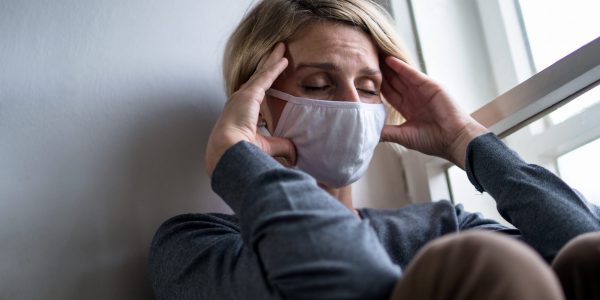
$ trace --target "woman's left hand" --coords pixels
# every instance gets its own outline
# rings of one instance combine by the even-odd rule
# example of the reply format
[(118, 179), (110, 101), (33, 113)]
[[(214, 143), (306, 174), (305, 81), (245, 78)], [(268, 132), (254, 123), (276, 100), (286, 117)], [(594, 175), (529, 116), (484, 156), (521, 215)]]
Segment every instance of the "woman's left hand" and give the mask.
[(221, 157), (228, 148), (241, 141), (251, 142), (271, 156), (282, 157), (293, 165), (296, 159), (295, 147), (290, 140), (277, 137), (265, 137), (256, 132), (261, 103), (264, 99), (266, 90), (270, 88), (273, 83), (287, 66), (288, 62), (284, 55), (286, 46), (280, 42), (267, 57), (262, 59), (253, 75), (240, 89), (233, 94), (226, 104), (223, 112), (214, 127), (208, 141), (205, 160), (208, 176), (212, 176), (213, 171)]
[(382, 87), (382, 92), (388, 102), (406, 118), (406, 122), (398, 126), (386, 125), (383, 130), (381, 140), (398, 143), (408, 148), (447, 159), (464, 169), (467, 144), (477, 136), (489, 132), (486, 128), (473, 119), (470, 115), (460, 110), (447, 93), (436, 83), (424, 74), (398, 59), (390, 56), (385, 58), (382, 68), (384, 76), (384, 81)]

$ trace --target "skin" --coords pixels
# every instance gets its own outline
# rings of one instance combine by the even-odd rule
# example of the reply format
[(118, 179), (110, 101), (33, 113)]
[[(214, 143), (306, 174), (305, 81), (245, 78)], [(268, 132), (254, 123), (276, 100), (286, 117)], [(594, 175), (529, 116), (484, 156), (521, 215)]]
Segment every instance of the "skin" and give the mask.
[[(385, 125), (380, 140), (398, 143), (408, 148), (447, 159), (463, 169), (467, 145), (474, 138), (489, 131), (467, 114), (459, 110), (448, 94), (435, 82), (399, 59), (389, 56), (380, 61), (377, 49), (367, 34), (350, 26), (328, 22), (308, 26), (297, 34), (286, 46), (282, 43), (277, 44), (271, 53), (260, 62), (255, 73), (228, 101), (209, 138), (206, 154), (207, 173), (210, 177), (219, 159), (228, 148), (241, 141), (251, 142), (271, 156), (282, 158), (287, 164), (294, 165), (296, 160), (295, 148), (291, 140), (275, 137), (266, 137), (257, 133), (257, 125), (260, 119), (264, 119), (270, 132), (274, 131), (285, 102), (269, 96), (265, 102), (265, 91), (272, 87), (290, 94), (307, 98), (377, 103), (381, 101), (381, 95), (408, 120), (404, 124), (397, 126)], [(321, 184), (320, 186), (334, 196), (358, 216), (352, 205), (351, 186), (334, 189)]]
[[(289, 62), (288, 66), (273, 84), (273, 88), (295, 96), (325, 100), (340, 100), (356, 102), (381, 103), (381, 99), (379, 95), (382, 77), (377, 53), (377, 49), (368, 36), (362, 32), (349, 26), (330, 22), (323, 22), (310, 25), (296, 34), (294, 38), (287, 42), (287, 51), (285, 55)], [(267, 97), (267, 101), (261, 105), (261, 113), (267, 122), (269, 130), (273, 131), (286, 102), (272, 97)]]
[[(296, 34), (287, 44), (287, 51), (285, 55), (289, 62), (288, 66), (271, 87), (296, 96), (314, 99), (329, 100), (339, 100), (355, 102), (381, 103), (380, 90), (382, 79), (382, 75), (379, 65), (377, 49), (368, 36), (362, 32), (349, 26), (328, 22), (312, 24)], [(270, 133), (274, 131), (286, 102), (270, 96), (261, 104), (261, 115), (265, 120)], [(347, 207), (358, 215), (352, 204), (351, 191), (351, 185), (338, 188), (331, 188), (320, 182), (319, 186), (335, 197)]]

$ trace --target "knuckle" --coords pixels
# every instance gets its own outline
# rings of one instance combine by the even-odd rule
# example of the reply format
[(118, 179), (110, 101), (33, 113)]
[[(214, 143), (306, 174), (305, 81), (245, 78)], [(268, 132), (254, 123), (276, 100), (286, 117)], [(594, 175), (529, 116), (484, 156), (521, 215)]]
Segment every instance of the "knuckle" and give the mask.
[(231, 99), (253, 99), (253, 100), (261, 98), (264, 93), (264, 90), (261, 94), (261, 92), (260, 88), (257, 88), (253, 86), (248, 86), (244, 88), (237, 91), (232, 94)]

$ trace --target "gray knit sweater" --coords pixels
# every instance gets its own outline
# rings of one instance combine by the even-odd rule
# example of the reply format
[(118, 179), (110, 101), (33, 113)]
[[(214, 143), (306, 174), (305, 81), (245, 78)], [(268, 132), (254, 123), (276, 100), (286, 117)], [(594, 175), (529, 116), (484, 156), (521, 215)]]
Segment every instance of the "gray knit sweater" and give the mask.
[(534, 248), (547, 260), (551, 260), (565, 243), (579, 234), (600, 230), (600, 208), (590, 204), (560, 179), (541, 167), (527, 164), (492, 134), (487, 134), (474, 139), (468, 146), (466, 169), (470, 181), (479, 191), (488, 193), (496, 200), (499, 213), (518, 229), (510, 229), (476, 214), (465, 212), (460, 205), (455, 206), (447, 201), (410, 205), (399, 209), (386, 210), (365, 208), (358, 210), (364, 219), (360, 220), (339, 202), (317, 186), (313, 178), (301, 171), (285, 168), (250, 143), (241, 142), (228, 149), (219, 162), (212, 177), (212, 187), (233, 210), (235, 215), (216, 214), (185, 214), (170, 219), (159, 228), (151, 246), (149, 265), (155, 296), (162, 299), (387, 299), (403, 270), (421, 247), (430, 241), (445, 234), (472, 229), (499, 231), (523, 240)]

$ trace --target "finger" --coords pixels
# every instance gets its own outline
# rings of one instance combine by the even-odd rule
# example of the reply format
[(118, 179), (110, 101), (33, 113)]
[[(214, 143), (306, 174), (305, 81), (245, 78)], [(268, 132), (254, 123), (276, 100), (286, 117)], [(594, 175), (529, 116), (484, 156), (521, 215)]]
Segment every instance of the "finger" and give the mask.
[(386, 81), (392, 89), (393, 88), (397, 93), (401, 94), (408, 90), (409, 88), (406, 82), (404, 82), (400, 76), (389, 68), (387, 66), (383, 71), (384, 81)]
[[(223, 118), (228, 120), (232, 124), (237, 124), (241, 127), (249, 129), (254, 128), (258, 121), (259, 107), (260, 103), (264, 100), (265, 92), (283, 71), (287, 65), (287, 59), (283, 57), (284, 46), (282, 43), (277, 45), (275, 50), (269, 56), (265, 63), (265, 65), (260, 72), (253, 74), (249, 80), (237, 91), (232, 96), (226, 104), (223, 116)], [(275, 60), (277, 56), (281, 56), (278, 61), (274, 61), (269, 67), (270, 60)]]
[(399, 59), (392, 56), (385, 57), (386, 64), (395, 72), (403, 78), (408, 82), (415, 85), (419, 85), (430, 80), (427, 76), (403, 61)]
[(244, 88), (250, 87), (250, 88), (264, 91), (267, 90), (287, 66), (287, 60), (284, 56), (285, 52), (285, 44), (280, 41), (274, 48), (269, 55), (263, 58), (255, 72), (244, 85)]
[(258, 64), (255, 69), (254, 73), (255, 73), (262, 69), (264, 66), (266, 62), (270, 56), (270, 54), (264, 56), (260, 59)]
[(387, 83), (389, 88), (387, 93), (393, 92), (403, 96), (412, 86), (414, 89), (414, 85), (411, 84), (404, 81), (402, 77), (385, 64), (381, 64), (382, 71), (384, 80), (383, 81)]
[(296, 150), (294, 144), (287, 138), (264, 136), (261, 135), (260, 137), (263, 141), (264, 148), (263, 149), (266, 153), (274, 157), (281, 157), (286, 159), (292, 166), (296, 164), (297, 157)]
[(411, 136), (416, 136), (418, 130), (412, 125), (405, 123), (401, 125), (384, 125), (380, 138), (380, 141), (385, 142), (391, 142), (399, 144), (408, 148), (412, 150)]
[(407, 118), (411, 115), (407, 112), (414, 106), (410, 102), (410, 97), (405, 93), (400, 93), (396, 90), (387, 82), (382, 82), (381, 91), (386, 100), (390, 105), (406, 118)]
[(253, 75), (252, 76), (247, 83), (246, 88), (250, 89), (254, 91), (260, 91), (263, 95), (265, 91), (270, 88), (273, 83), (286, 68), (288, 64), (287, 58), (280, 58), (278, 61), (271, 65), (267, 65), (261, 70)]
[(390, 85), (387, 81), (383, 81), (381, 87), (381, 91), (383, 95), (388, 102), (389, 103), (397, 109), (401, 106), (403, 102), (403, 98), (402, 94), (397, 91), (392, 87)]
[(267, 55), (263, 56), (259, 62), (258, 66), (257, 64), (256, 72), (260, 72), (264, 67), (274, 63), (284, 56), (285, 50), (285, 44), (282, 42), (278, 42), (275, 46), (271, 52)]
[(396, 133), (395, 131), (398, 129), (398, 125), (384, 125), (380, 137), (380, 141), (385, 142), (395, 142), (395, 138), (393, 137), (397, 134)]
[(239, 98), (247, 99), (251, 99), (255, 101), (260, 104), (264, 100), (265, 96), (266, 90), (268, 90), (281, 73), (286, 69), (288, 62), (286, 58), (282, 58), (282, 60), (278, 62), (269, 69), (264, 70), (259, 73), (255, 73), (246, 83), (245, 82), (235, 94), (245, 95)]
[[(262, 57), (254, 72), (251, 76), (240, 88), (240, 90), (246, 89), (247, 87), (252, 86), (256, 88), (254, 84), (257, 78), (259, 78), (274, 67), (277, 67), (280, 62), (284, 60), (285, 48), (285, 44), (281, 42), (274, 47), (270, 54)], [(278, 72), (278, 75), (282, 73), (280, 72)], [(285, 69), (286, 65), (283, 69)]]

